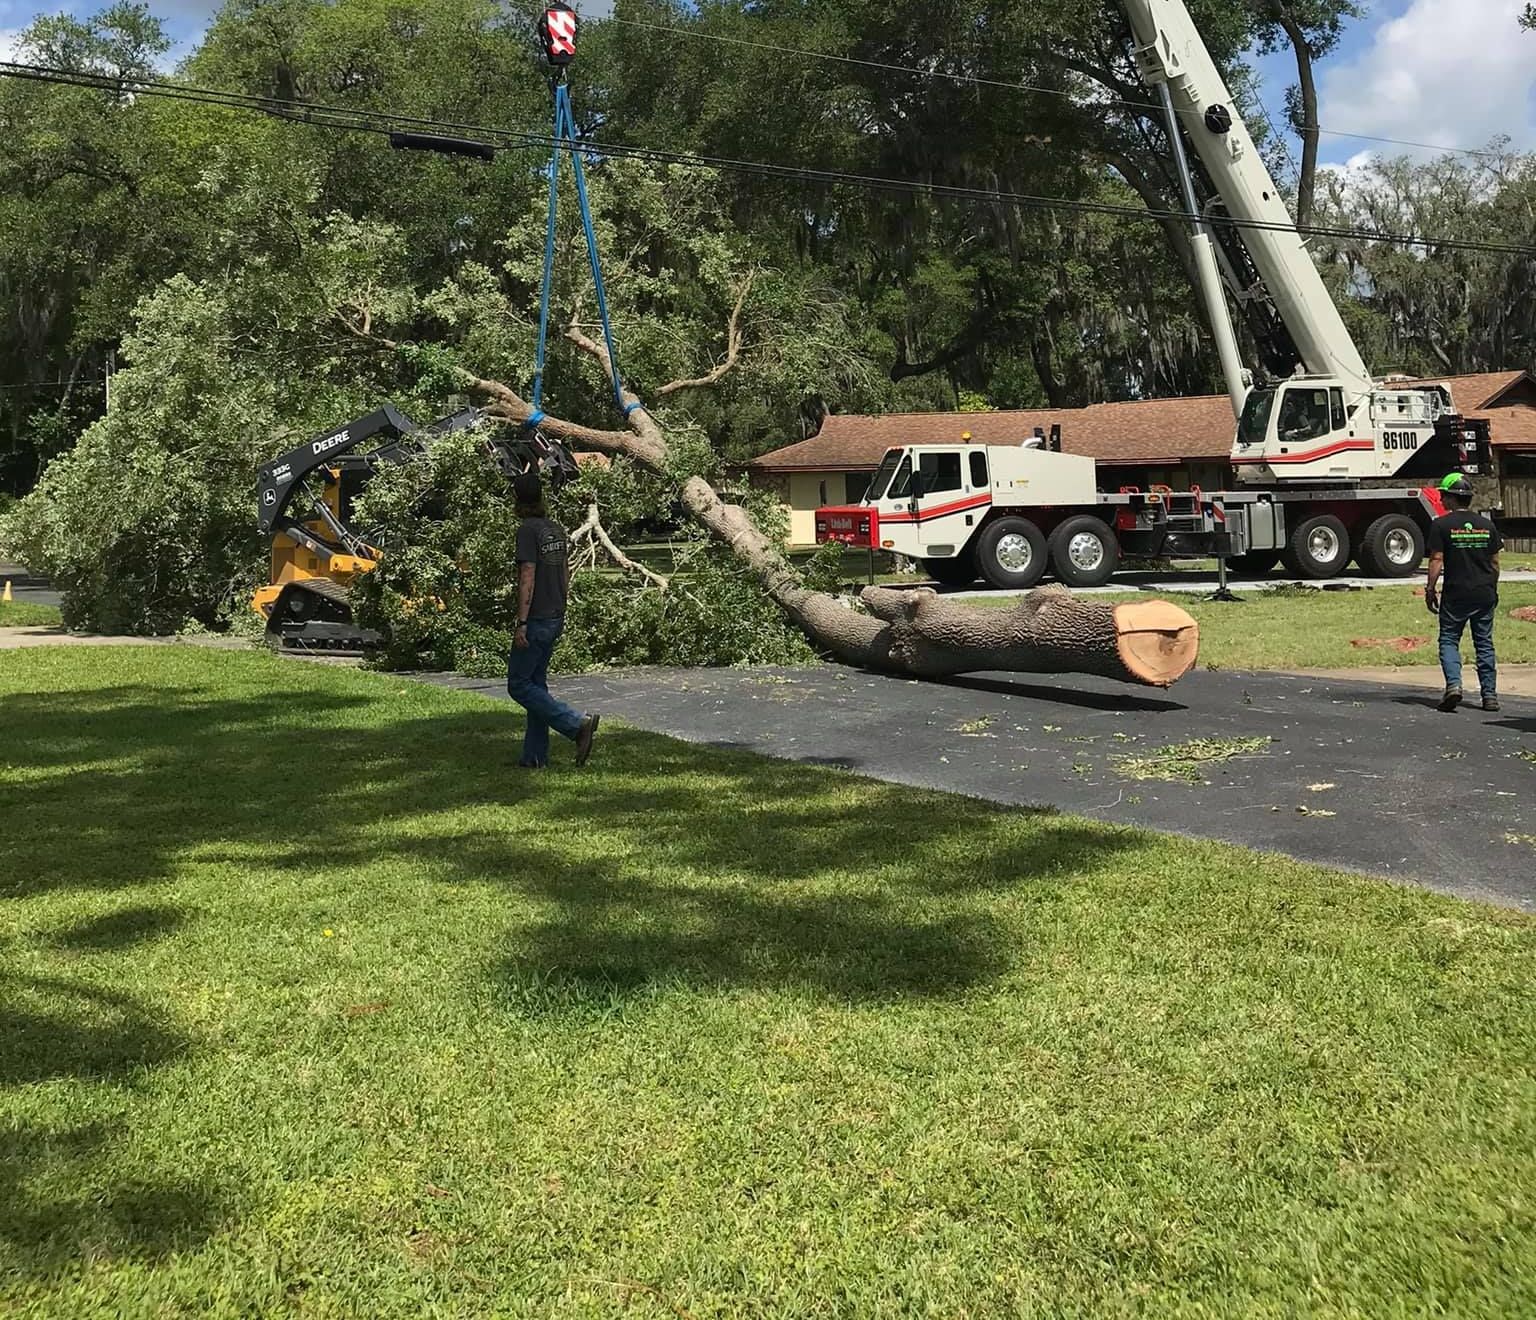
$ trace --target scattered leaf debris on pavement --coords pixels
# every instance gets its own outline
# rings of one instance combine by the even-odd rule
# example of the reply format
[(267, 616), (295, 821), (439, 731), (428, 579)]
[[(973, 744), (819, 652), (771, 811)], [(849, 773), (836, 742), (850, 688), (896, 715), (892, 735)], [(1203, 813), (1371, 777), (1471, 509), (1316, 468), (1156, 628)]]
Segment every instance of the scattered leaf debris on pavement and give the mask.
[(1273, 740), (1269, 737), (1247, 738), (1206, 738), (1168, 746), (1139, 757), (1126, 756), (1114, 758), (1114, 765), (1118, 772), (1126, 777), (1143, 780), (1159, 779), (1196, 784), (1204, 782), (1206, 767), (1227, 763), (1235, 759), (1257, 755), (1267, 751)]

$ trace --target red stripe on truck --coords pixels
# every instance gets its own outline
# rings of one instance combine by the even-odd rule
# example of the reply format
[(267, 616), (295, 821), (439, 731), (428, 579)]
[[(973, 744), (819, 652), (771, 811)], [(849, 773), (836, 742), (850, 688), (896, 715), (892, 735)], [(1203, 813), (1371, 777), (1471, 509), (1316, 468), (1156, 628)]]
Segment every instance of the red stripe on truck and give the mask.
[(1356, 451), (1374, 451), (1376, 442), (1368, 440), (1353, 440), (1338, 443), (1298, 454), (1286, 455), (1263, 458), (1249, 458), (1237, 457), (1232, 459), (1234, 466), (1243, 465), (1279, 465), (1308, 463), (1343, 452)]
[(990, 493), (978, 496), (973, 496), (915, 514), (907, 513), (882, 515), (882, 522), (904, 524), (919, 523), (942, 517), (986, 507), (993, 503)]

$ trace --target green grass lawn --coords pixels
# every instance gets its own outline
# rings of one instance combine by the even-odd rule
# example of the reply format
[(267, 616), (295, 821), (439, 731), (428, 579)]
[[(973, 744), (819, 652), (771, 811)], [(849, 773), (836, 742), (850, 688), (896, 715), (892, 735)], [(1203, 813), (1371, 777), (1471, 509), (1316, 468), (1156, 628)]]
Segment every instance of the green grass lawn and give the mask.
[(1248, 853), (900, 788), (615, 729), (586, 772), (516, 773), (513, 710), (402, 680), (242, 653), (130, 648), (25, 651), (0, 660), (0, 1304), (7, 1316), (610, 1316), (1527, 1315), (1536, 1313), (1536, 925), (1529, 918)]
[[(1165, 593), (1197, 619), (1201, 628), (1201, 664), (1217, 668), (1254, 670), (1438, 665), (1438, 623), (1411, 587), (1399, 586), (1362, 591), (1285, 594), (1241, 592), (1242, 604), (1210, 602), (1201, 595)], [(1513, 583), (1504, 585), (1495, 639), (1501, 663), (1536, 664), (1536, 626), (1507, 618), (1509, 609), (1536, 604), (1536, 584)], [(1016, 597), (983, 597), (974, 602), (999, 609), (1016, 605)], [(1146, 601), (1149, 593), (1095, 597), (1107, 601)], [(1389, 645), (1400, 638), (1420, 642), (1416, 649), (1403, 651)], [(1471, 662), (1470, 635), (1464, 641), (1464, 653)]]
[(59, 626), (62, 620), (60, 612), (57, 608), (20, 601), (0, 602), (0, 627), (47, 626)]

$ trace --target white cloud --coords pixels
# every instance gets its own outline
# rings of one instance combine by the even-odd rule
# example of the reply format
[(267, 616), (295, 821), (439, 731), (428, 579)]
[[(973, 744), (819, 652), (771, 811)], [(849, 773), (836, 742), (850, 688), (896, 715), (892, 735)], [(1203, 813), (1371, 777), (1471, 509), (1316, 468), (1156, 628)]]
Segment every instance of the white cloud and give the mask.
[(21, 29), (11, 28), (0, 28), (0, 62), (11, 62), (17, 60), (18, 56), (17, 48), (21, 33)]
[[(1508, 135), (1516, 148), (1536, 148), (1536, 35), (1522, 31), (1517, 24), (1525, 0), (1411, 0), (1405, 12), (1380, 24), (1369, 47), (1349, 62), (1324, 66), (1320, 80), (1320, 120), (1325, 128), (1448, 146), (1480, 147), (1495, 135)], [(1334, 137), (1327, 140), (1340, 152), (1356, 150), (1350, 139)], [(1395, 149), (1384, 146), (1376, 149), (1389, 154)]]

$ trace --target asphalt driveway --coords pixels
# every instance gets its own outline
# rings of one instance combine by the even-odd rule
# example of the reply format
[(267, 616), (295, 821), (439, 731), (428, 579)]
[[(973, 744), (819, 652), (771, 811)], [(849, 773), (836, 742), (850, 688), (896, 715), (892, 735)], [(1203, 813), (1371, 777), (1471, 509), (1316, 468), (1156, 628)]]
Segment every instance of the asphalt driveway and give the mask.
[[(980, 675), (936, 684), (895, 679), (834, 666), (787, 670), (638, 670), (559, 679), (554, 685), (563, 698), (654, 732), (1015, 804), (1053, 807), (1096, 818), (1233, 843), (1417, 883), (1442, 891), (1536, 912), (1536, 700), (1510, 699), (1498, 716), (1469, 707), (1450, 717), (1436, 712), (1433, 693), (1377, 683), (1271, 674), (1195, 672), (1166, 694), (1079, 676)], [(1218, 740), (1218, 750), (1238, 740), (1269, 739), (1258, 751), (1198, 766), (1201, 783), (1137, 778), (1125, 761), (1200, 739)], [(441, 676), (439, 682), (504, 698), (500, 683)], [(900, 847), (900, 821), (892, 821), (891, 847)]]
[(38, 605), (59, 606), (61, 602), (61, 595), (51, 587), (47, 580), (30, 572), (26, 567), (17, 564), (0, 561), (0, 584), (10, 581), (12, 587), (13, 599), (17, 602), (25, 602)]

